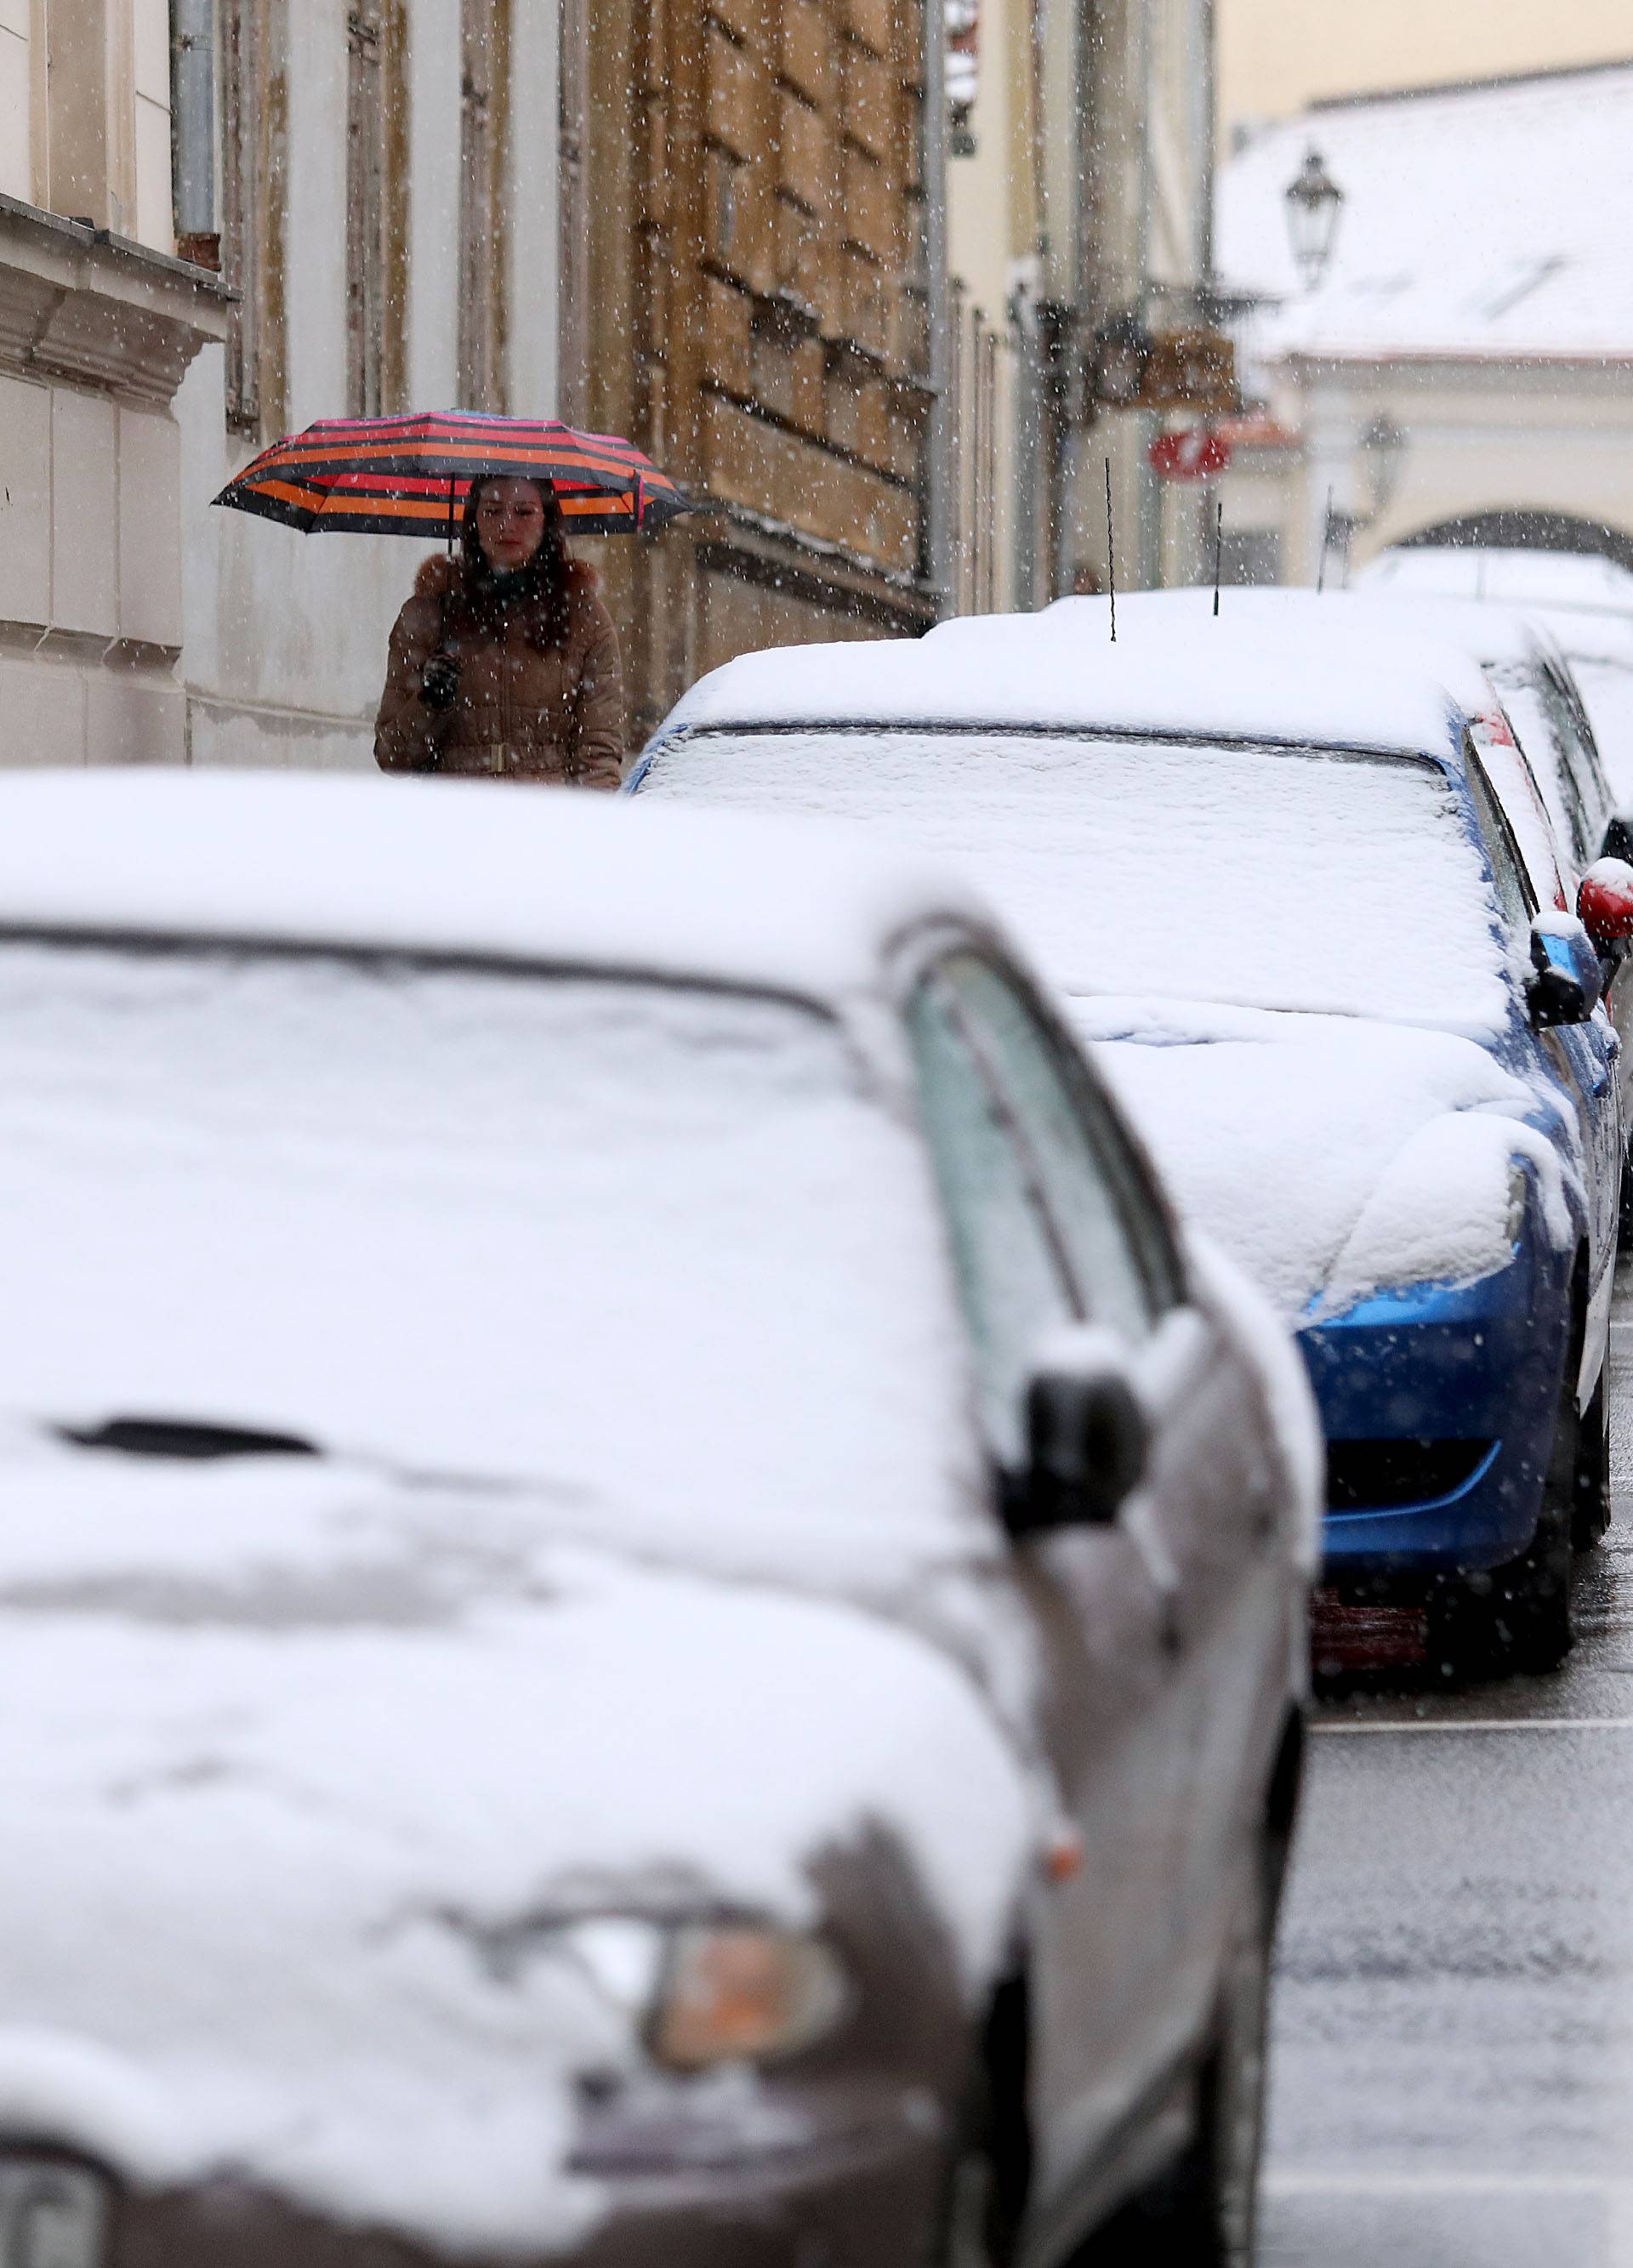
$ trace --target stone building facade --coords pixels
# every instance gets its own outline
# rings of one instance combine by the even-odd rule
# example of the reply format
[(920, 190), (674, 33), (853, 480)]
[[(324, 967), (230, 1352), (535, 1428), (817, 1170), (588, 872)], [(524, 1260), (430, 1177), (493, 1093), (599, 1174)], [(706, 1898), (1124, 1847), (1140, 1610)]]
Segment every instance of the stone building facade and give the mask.
[(593, 42), (568, 33), (568, 177), (581, 186), (569, 229), (586, 248), (569, 302), (568, 399), (586, 423), (632, 434), (706, 504), (651, 548), (608, 547), (605, 564), (626, 623), (639, 721), (653, 722), (692, 677), (741, 651), (777, 642), (914, 630), (933, 620), (940, 604), (935, 548), (936, 114), (926, 117), (926, 11), (913, 0), (657, 0), (598, 10)]
[(0, 763), (181, 761), (187, 734), (180, 666), (184, 635), (177, 390), (200, 348), (225, 335), (229, 306), (217, 275), (176, 257), (171, 191), (170, 42), (166, 0), (0, 0)]

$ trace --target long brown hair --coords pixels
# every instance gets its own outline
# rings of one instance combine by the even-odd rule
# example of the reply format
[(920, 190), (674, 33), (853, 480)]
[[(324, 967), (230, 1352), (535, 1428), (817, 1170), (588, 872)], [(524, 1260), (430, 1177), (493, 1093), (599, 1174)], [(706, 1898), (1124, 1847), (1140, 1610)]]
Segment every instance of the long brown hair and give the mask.
[(464, 509), (461, 541), (461, 595), (475, 623), (486, 628), (512, 597), (536, 614), (534, 641), (541, 650), (565, 644), (569, 625), (569, 558), (560, 504), (548, 482), (530, 482), (539, 495), (544, 515), (544, 529), (537, 550), (513, 578), (506, 577), (506, 600), (499, 600), (494, 588), (499, 578), (480, 544), (477, 520), (482, 495), (495, 475), (484, 475), (472, 480)]

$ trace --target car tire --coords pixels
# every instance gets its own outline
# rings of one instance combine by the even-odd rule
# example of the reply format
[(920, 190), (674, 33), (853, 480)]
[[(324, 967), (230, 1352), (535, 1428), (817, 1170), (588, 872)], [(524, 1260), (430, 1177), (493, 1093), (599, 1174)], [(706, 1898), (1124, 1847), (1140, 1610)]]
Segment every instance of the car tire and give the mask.
[(1025, 1971), (1019, 1968), (995, 1988), (983, 2029), (979, 2054), (970, 2079), (958, 2124), (959, 2149), (946, 2174), (934, 2258), (939, 2268), (1007, 2268), (1014, 2255), (1031, 2176), (1031, 2146), (1026, 2098), (1030, 2014)]
[(1069, 2268), (1149, 2268), (1159, 2259), (1165, 2268), (1252, 2268), (1255, 2257), (1259, 2179), (1263, 2142), (1272, 1948), (1283, 1852), (1281, 1838), (1266, 1837), (1245, 1895), (1198, 2080), (1196, 2128), (1184, 2153), (1157, 2180), (1134, 2198), (1069, 2263)]
[(1578, 1416), (1573, 1412), (1575, 1437), (1570, 1479), (1571, 1543), (1578, 1553), (1591, 1550), (1607, 1533), (1611, 1522), (1611, 1491), (1607, 1386), (1603, 1367), (1589, 1406)]
[(1450, 1579), (1430, 1602), (1428, 1657), (1446, 1682), (1458, 1684), (1517, 1675), (1545, 1675), (1559, 1668), (1574, 1643), (1570, 1610), (1572, 1558), (1570, 1520), (1567, 1507), (1545, 1500), (1533, 1543), (1524, 1554), (1489, 1572)]

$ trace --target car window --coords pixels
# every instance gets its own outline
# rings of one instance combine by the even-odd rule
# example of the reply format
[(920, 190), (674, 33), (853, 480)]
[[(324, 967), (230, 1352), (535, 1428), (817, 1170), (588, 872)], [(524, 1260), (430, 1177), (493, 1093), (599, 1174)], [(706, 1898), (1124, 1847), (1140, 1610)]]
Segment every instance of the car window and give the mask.
[(1467, 773), (1480, 834), (1490, 867), (1504, 924), (1512, 932), (1527, 927), (1536, 909), (1511, 831), (1471, 745), (1467, 755)]
[(1588, 845), (1594, 833), (1566, 737), (1567, 725), (1541, 685), (1518, 674), (1502, 688), (1504, 710), (1547, 806), (1551, 825), (1579, 865), (1592, 857)]
[(1591, 835), (1596, 836), (1602, 827), (1614, 799), (1589, 719), (1574, 686), (1548, 670), (1542, 681), (1550, 708), (1558, 718), (1560, 734), (1570, 771), (1586, 811)]
[(1087, 1314), (1134, 1338), (1146, 1335), (1162, 1307), (1173, 1302), (1175, 1270), (1164, 1226), (1130, 1158), (1086, 1080), (1075, 1079), (1054, 1037), (1011, 981), (978, 954), (963, 952), (949, 956), (941, 971), (958, 1002), (961, 1017), (991, 1076), (1000, 1083), (1024, 1139)]
[(987, 1441), (1001, 1467), (1015, 1470), (1022, 1459), (1023, 1392), (1039, 1341), (1049, 1329), (1074, 1318), (1075, 1308), (1061, 1252), (1040, 1207), (1030, 1166), (960, 1025), (949, 991), (932, 976), (919, 986), (907, 1005), (906, 1027), (916, 1068), (922, 1119), (950, 1233), (954, 1261), (973, 1349), (980, 1413)]

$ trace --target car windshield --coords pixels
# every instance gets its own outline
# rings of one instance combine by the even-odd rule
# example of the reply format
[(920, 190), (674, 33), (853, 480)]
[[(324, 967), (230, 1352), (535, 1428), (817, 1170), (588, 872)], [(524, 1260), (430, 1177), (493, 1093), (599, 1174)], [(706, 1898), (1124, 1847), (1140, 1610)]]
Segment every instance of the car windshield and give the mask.
[(780, 1568), (867, 1563), (945, 1536), (962, 1412), (937, 1217), (915, 1140), (880, 1103), (839, 1024), (782, 999), (678, 986), (336, 956), (12, 942), (0, 946), (0, 1359), (7, 1426), (150, 1417), (276, 1429), (418, 1472), (536, 1478), (548, 1517), (590, 1535)]
[(825, 728), (771, 733), (708, 731), (656, 753), (641, 792), (826, 815), (934, 850), (982, 885), (1068, 993), (1199, 999), (1262, 1008), (1349, 1013), (1486, 1034), (1504, 1017), (1504, 950), (1482, 862), (1440, 769), (1427, 761), (1256, 747), (1130, 742), (1069, 734)]

